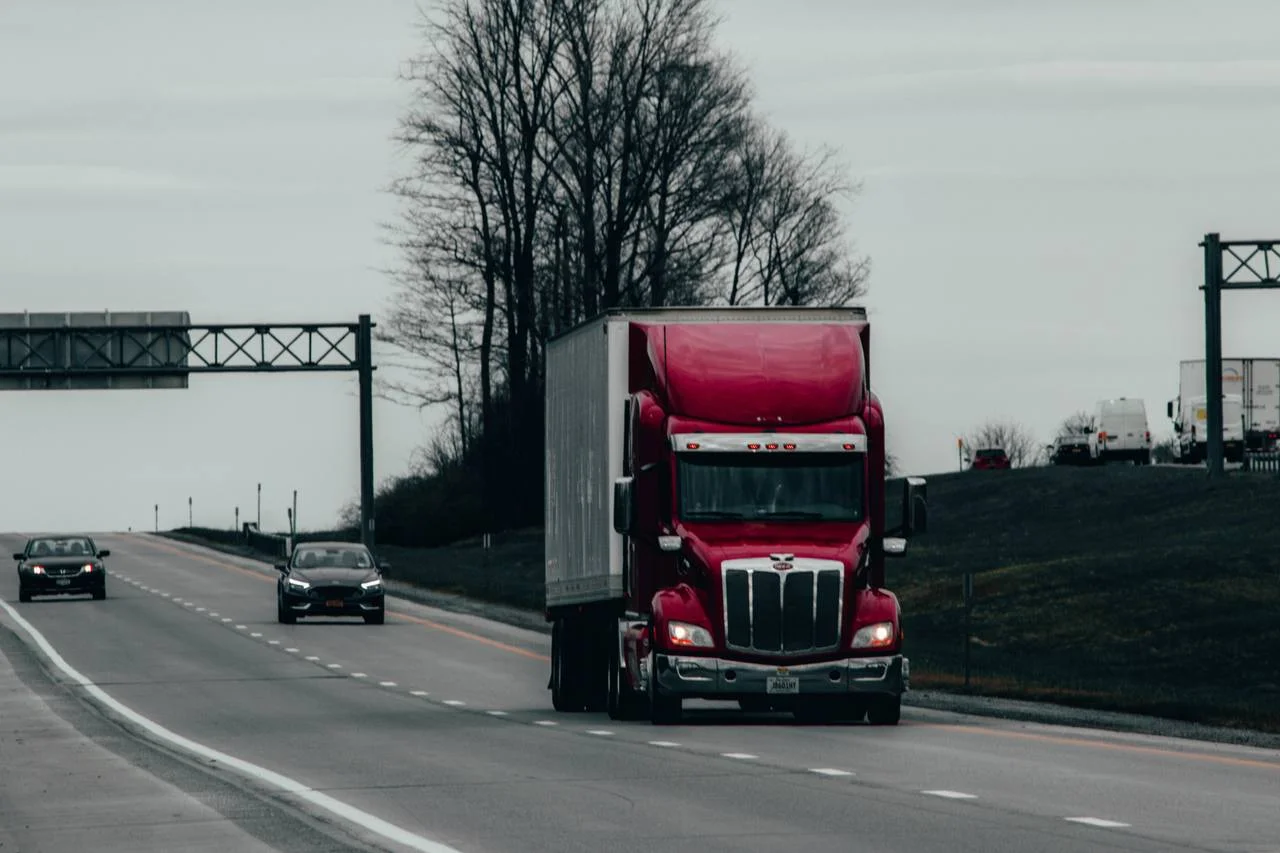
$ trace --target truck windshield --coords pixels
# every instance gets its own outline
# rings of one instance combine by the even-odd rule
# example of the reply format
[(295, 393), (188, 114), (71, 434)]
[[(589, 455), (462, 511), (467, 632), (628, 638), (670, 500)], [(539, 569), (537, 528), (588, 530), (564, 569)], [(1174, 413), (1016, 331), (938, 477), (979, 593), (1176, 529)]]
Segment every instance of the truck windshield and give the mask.
[(854, 453), (742, 454), (717, 453), (681, 454), (678, 461), (679, 516), (685, 521), (706, 521), (748, 519), (781, 520), (859, 521), (863, 519), (863, 455)]

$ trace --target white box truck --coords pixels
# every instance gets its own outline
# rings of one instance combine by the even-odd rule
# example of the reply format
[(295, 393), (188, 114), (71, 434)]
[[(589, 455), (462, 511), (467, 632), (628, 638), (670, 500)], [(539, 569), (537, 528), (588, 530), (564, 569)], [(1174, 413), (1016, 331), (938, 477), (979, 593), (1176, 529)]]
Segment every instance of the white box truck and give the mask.
[[(1224, 413), (1224, 430), (1234, 430), (1237, 418), (1243, 417), (1243, 445), (1250, 451), (1274, 452), (1280, 442), (1280, 359), (1240, 358), (1223, 358), (1222, 391), (1226, 398), (1238, 397), (1239, 413), (1228, 418)], [(1190, 427), (1195, 421), (1196, 406), (1191, 403), (1195, 398), (1203, 402), (1207, 393), (1205, 360), (1199, 359), (1180, 362), (1179, 397), (1167, 404), (1167, 415), (1174, 423), (1181, 445), (1184, 433), (1190, 450)], [(1203, 426), (1199, 431), (1203, 438)], [(1178, 424), (1185, 425), (1181, 431)]]

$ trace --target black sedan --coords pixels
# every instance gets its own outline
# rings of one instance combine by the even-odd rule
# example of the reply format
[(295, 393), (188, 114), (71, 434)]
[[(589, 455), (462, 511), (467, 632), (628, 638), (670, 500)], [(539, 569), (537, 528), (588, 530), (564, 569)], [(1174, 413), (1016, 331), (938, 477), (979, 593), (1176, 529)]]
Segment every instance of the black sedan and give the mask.
[(385, 620), (383, 576), (390, 566), (376, 561), (364, 545), (342, 542), (308, 542), (296, 547), (289, 562), (275, 565), (281, 574), (278, 581), (277, 596), (278, 622), (292, 624), (300, 617), (327, 616), (362, 616), (368, 624), (382, 624)]
[(91, 538), (87, 536), (44, 535), (30, 538), (23, 551), (14, 553), (13, 557), (18, 563), (19, 587), (19, 602), (30, 602), (35, 595), (58, 595), (91, 594), (95, 600), (106, 599), (106, 570), (103, 559), (110, 555), (108, 550), (99, 551)]

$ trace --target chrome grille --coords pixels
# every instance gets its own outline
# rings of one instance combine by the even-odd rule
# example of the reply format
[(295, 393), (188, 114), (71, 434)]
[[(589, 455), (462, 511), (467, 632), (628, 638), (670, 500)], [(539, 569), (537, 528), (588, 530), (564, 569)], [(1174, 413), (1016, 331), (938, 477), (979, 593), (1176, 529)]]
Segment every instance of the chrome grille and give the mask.
[(731, 649), (774, 655), (797, 655), (833, 650), (839, 647), (843, 592), (843, 568), (809, 568), (801, 566), (783, 570), (774, 569), (771, 561), (727, 561), (723, 569), (724, 621), (726, 644)]

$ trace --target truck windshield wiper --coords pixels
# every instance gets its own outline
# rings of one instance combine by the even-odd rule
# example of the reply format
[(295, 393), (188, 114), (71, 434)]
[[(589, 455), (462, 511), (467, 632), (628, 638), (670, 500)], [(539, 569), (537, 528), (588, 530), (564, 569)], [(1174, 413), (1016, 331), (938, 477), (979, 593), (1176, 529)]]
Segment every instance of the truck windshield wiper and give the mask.
[(785, 510), (783, 511), (761, 512), (757, 514), (756, 518), (784, 518), (807, 519), (822, 519), (826, 517), (823, 513), (811, 511), (793, 510)]
[(741, 519), (745, 517), (741, 512), (717, 510), (699, 510), (699, 511), (687, 513), (685, 516), (686, 520), (695, 520), (716, 518), (723, 519)]

